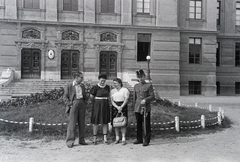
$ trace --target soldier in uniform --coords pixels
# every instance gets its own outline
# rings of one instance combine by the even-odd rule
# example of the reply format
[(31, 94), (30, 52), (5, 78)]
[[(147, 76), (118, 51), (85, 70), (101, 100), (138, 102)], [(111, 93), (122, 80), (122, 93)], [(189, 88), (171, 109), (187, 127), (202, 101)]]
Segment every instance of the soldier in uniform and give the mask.
[[(135, 72), (139, 81), (134, 87), (133, 100), (134, 110), (136, 118), (137, 124), (137, 140), (133, 143), (136, 144), (142, 144), (142, 146), (148, 146), (150, 142), (151, 130), (150, 119), (151, 111), (151, 107), (150, 103), (153, 99), (154, 101), (154, 92), (152, 84), (145, 81), (145, 74), (143, 70), (141, 69)], [(144, 126), (143, 122), (144, 124), (144, 118), (143, 111), (146, 111), (145, 124)], [(142, 133), (143, 127), (145, 127), (145, 131), (146, 131), (144, 135)]]

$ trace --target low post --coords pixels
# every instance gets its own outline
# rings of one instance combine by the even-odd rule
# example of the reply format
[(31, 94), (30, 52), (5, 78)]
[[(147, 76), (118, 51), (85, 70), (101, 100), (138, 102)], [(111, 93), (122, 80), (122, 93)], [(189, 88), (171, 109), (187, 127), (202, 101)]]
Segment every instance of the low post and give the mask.
[(30, 133), (34, 131), (33, 130), (34, 118), (32, 116), (29, 120), (29, 131)]
[(198, 105), (199, 104), (195, 103), (195, 107), (198, 107)]
[(218, 125), (221, 125), (221, 112), (218, 112)]
[(179, 100), (178, 102), (178, 106), (180, 107), (181, 106), (181, 102)]
[(175, 118), (175, 128), (178, 133), (180, 131), (179, 126), (179, 117), (177, 115)]
[(212, 105), (210, 103), (209, 108), (210, 113), (212, 110)]
[(205, 115), (201, 115), (201, 125), (204, 130), (205, 128)]

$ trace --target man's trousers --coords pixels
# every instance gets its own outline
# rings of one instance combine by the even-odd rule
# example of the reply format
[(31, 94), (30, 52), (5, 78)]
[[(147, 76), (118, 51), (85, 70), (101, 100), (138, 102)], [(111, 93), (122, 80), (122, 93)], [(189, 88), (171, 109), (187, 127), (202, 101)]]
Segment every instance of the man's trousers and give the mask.
[(150, 116), (150, 112), (147, 113), (146, 122), (146, 134), (143, 135), (144, 123), (144, 115), (140, 113), (136, 113), (135, 111), (135, 114), (137, 122), (137, 140), (141, 142), (143, 141), (144, 142), (150, 143), (151, 129)]
[(83, 99), (76, 99), (75, 101), (74, 99), (73, 105), (70, 110), (68, 114), (68, 123), (67, 132), (66, 143), (69, 144), (73, 144), (75, 140), (75, 135), (76, 123), (78, 123), (78, 130), (79, 138), (79, 142), (84, 141), (85, 123), (85, 119), (86, 105)]

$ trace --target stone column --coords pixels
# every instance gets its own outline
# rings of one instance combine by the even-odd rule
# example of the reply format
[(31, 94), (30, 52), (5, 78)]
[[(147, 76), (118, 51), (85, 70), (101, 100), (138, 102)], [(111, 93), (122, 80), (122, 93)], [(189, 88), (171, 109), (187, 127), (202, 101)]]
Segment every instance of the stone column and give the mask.
[(6, 0), (5, 3), (5, 19), (17, 19), (17, 0)]
[(46, 21), (57, 21), (57, 0), (47, 0), (46, 3)]

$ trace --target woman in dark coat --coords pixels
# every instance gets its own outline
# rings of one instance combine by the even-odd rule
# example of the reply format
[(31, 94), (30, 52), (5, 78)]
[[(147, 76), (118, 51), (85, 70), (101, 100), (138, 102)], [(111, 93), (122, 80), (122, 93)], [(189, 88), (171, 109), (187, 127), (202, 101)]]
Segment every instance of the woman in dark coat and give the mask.
[(91, 122), (93, 125), (93, 142), (96, 146), (96, 138), (98, 131), (99, 124), (101, 124), (103, 129), (104, 140), (104, 144), (108, 144), (107, 141), (108, 124), (110, 121), (110, 109), (109, 102), (110, 86), (106, 84), (106, 81), (107, 77), (105, 74), (101, 74), (98, 78), (99, 79), (99, 83), (93, 87), (90, 91), (91, 98), (93, 99), (93, 107), (92, 111)]

